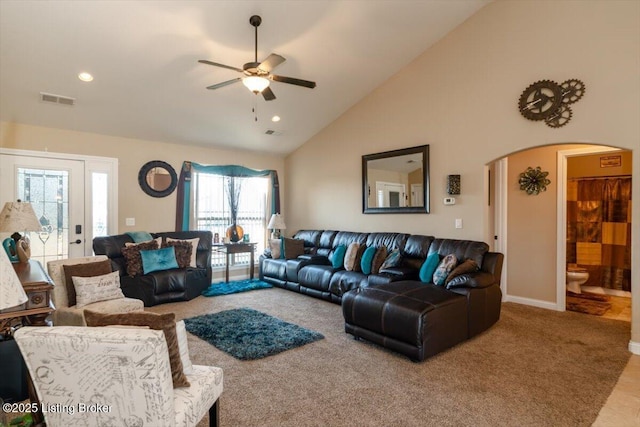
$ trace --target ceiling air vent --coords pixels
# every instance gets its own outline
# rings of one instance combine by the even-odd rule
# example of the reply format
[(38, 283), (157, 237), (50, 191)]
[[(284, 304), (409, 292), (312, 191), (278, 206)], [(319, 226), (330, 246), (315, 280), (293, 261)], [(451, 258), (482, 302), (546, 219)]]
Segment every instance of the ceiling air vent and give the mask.
[(76, 99), (74, 98), (58, 95), (40, 92), (40, 97), (41, 101), (49, 103), (59, 104), (71, 106), (75, 104)]
[(281, 133), (283, 132), (274, 130), (268, 129), (270, 130), (266, 130), (265, 133), (267, 135), (273, 135), (278, 136), (283, 134)]

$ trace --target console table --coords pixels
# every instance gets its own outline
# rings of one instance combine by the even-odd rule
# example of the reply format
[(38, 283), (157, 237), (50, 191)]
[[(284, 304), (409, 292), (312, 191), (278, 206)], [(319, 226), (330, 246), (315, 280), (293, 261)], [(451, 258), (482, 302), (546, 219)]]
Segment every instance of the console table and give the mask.
[(229, 262), (231, 254), (246, 253), (250, 253), (250, 279), (254, 279), (254, 255), (256, 243), (248, 242), (239, 242), (237, 243), (229, 243), (213, 244), (212, 249), (217, 252), (223, 253), (227, 254), (226, 255), (225, 282), (229, 283)]

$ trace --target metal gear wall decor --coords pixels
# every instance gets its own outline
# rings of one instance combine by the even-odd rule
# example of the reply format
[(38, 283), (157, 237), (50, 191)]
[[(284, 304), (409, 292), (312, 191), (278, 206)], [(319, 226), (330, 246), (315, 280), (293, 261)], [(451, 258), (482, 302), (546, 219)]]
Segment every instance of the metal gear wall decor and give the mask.
[(539, 166), (535, 168), (529, 167), (519, 175), (519, 180), (520, 190), (524, 191), (529, 195), (536, 195), (547, 190), (546, 186), (552, 182), (547, 177), (550, 172), (543, 172)]
[(551, 115), (561, 105), (562, 97), (562, 88), (556, 83), (549, 80), (542, 80), (532, 84), (523, 91), (519, 101), (519, 108), (522, 115), (526, 118), (534, 121), (543, 120)]
[(529, 86), (524, 90), (519, 99), (519, 110), (526, 119), (534, 121), (544, 121), (549, 127), (556, 128), (562, 127), (568, 123), (572, 117), (572, 111), (569, 105), (574, 103), (582, 98), (586, 90), (585, 85), (582, 81), (575, 79), (570, 79), (560, 84), (550, 80), (541, 80), (534, 83)]

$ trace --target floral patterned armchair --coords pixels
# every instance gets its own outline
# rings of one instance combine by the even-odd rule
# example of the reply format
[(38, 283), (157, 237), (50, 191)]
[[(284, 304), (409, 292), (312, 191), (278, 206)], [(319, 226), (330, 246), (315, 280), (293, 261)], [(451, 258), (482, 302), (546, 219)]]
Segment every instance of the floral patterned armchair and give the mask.
[(190, 387), (173, 388), (167, 345), (162, 331), (138, 328), (53, 326), (55, 327), (24, 327), (15, 332), (15, 338), (31, 375), (38, 398), (42, 405), (46, 425), (50, 427), (67, 426), (151, 426), (156, 427), (195, 426), (209, 410), (210, 426), (218, 426), (218, 399), (223, 389), (223, 373), (221, 368), (193, 365), (187, 375)]

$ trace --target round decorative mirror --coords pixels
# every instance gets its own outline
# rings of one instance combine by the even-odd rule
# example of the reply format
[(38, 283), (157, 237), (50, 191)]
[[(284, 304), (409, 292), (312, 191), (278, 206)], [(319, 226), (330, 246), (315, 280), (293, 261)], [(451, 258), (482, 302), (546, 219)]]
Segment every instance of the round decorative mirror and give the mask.
[(147, 194), (153, 197), (165, 197), (171, 194), (176, 188), (178, 180), (177, 175), (173, 167), (165, 162), (157, 160), (148, 162), (141, 167), (138, 177), (139, 184), (142, 190)]

